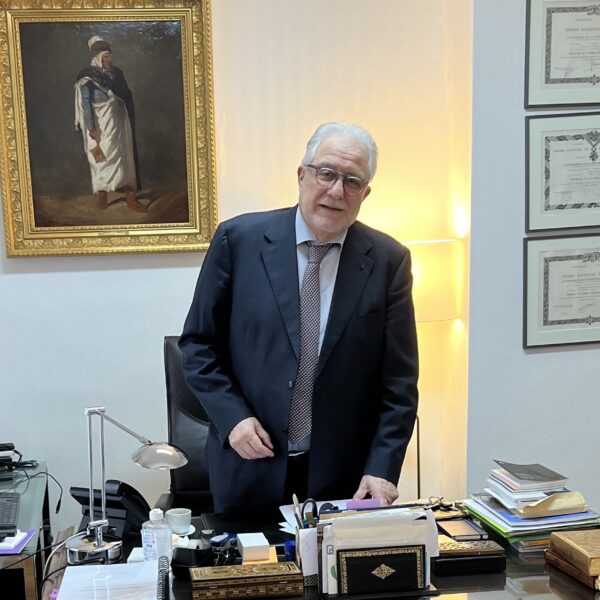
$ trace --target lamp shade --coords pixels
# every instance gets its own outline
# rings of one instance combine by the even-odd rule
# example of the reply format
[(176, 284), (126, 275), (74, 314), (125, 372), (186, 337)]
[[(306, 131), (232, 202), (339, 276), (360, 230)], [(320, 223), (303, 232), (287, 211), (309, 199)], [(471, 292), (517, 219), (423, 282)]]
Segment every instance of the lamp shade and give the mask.
[(145, 468), (158, 469), (175, 469), (184, 466), (188, 461), (184, 453), (178, 447), (163, 442), (158, 443), (148, 443), (143, 445), (133, 453), (132, 460), (137, 464)]
[(461, 312), (464, 270), (463, 261), (463, 244), (461, 240), (434, 240), (421, 242), (405, 242), (411, 251), (412, 259), (412, 270), (414, 279), (413, 296), (415, 308), (415, 314), (417, 322), (424, 322), (450, 320), (458, 318)]

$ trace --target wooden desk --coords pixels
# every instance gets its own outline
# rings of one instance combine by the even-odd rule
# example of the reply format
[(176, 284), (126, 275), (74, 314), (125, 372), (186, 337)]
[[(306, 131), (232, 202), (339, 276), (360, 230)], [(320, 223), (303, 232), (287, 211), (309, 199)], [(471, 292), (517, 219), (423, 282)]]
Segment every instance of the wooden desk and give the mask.
[(21, 530), (34, 529), (34, 534), (19, 555), (0, 555), (0, 597), (15, 600), (37, 600), (39, 596), (39, 583), (41, 579), (45, 557), (40, 553), (21, 561), (23, 557), (36, 551), (50, 544), (50, 527), (46, 468), (46, 464), (41, 462), (36, 469), (28, 469), (24, 471), (16, 470), (12, 481), (0, 481), (0, 491), (15, 491), (21, 494), (17, 523), (17, 527)]
[[(534, 596), (536, 600), (558, 599), (563, 600), (600, 600), (600, 592), (595, 592), (567, 575), (546, 564), (541, 554), (522, 559), (518, 555), (508, 554), (506, 572), (499, 573), (438, 577), (432, 576), (432, 583), (440, 590), (440, 595), (430, 597), (445, 600), (495, 600), (524, 598), (528, 596)], [(243, 519), (236, 519), (237, 533), (263, 530), (268, 539), (274, 534), (277, 539), (270, 542), (278, 542), (280, 537), (276, 525), (281, 518), (271, 521), (270, 531), (263, 520), (263, 529), (252, 528), (252, 523), (243, 524)], [(192, 595), (191, 585), (189, 581), (173, 579), (171, 589), (171, 598), (177, 600), (191, 600)], [(321, 600), (316, 587), (306, 588), (304, 596), (292, 600)], [(192, 519), (197, 533), (208, 524), (199, 517)], [(210, 525), (220, 520), (210, 516), (207, 520)], [(339, 596), (339, 600), (352, 600), (352, 596)], [(228, 527), (226, 531), (232, 532), (234, 528)], [(259, 514), (259, 521), (266, 516)]]

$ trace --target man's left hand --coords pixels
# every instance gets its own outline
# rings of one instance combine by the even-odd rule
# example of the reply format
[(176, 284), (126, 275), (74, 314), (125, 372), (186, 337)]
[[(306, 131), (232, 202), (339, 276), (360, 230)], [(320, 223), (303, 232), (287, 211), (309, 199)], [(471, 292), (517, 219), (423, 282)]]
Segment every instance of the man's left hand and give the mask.
[(372, 498), (379, 498), (384, 506), (392, 504), (398, 496), (397, 486), (387, 480), (369, 475), (364, 475), (361, 480), (359, 487), (353, 498), (355, 500), (365, 499), (369, 494)]

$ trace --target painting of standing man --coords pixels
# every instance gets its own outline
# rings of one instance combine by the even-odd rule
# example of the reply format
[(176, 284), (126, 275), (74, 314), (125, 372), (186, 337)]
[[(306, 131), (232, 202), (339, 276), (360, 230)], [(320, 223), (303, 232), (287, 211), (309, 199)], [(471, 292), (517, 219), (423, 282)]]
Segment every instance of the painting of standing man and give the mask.
[(75, 127), (82, 132), (83, 146), (89, 165), (93, 192), (96, 194), (98, 208), (103, 209), (109, 207), (108, 192), (124, 193), (127, 207), (134, 212), (147, 213), (147, 208), (136, 197), (135, 192), (141, 190), (141, 181), (138, 162), (135, 131), (135, 115), (133, 97), (122, 70), (112, 64), (112, 50), (110, 44), (100, 36), (94, 35), (87, 41), (91, 57), (90, 64), (80, 72), (75, 83)]

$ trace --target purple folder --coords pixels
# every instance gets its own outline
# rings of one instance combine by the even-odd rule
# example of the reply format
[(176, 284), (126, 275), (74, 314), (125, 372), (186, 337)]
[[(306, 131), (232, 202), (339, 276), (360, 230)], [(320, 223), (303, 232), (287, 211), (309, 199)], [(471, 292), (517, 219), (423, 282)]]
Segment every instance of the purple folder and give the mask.
[(34, 529), (29, 529), (26, 534), (23, 538), (15, 547), (11, 548), (0, 548), (0, 555), (8, 555), (19, 554), (23, 549), (28, 542), (33, 536), (35, 531)]

